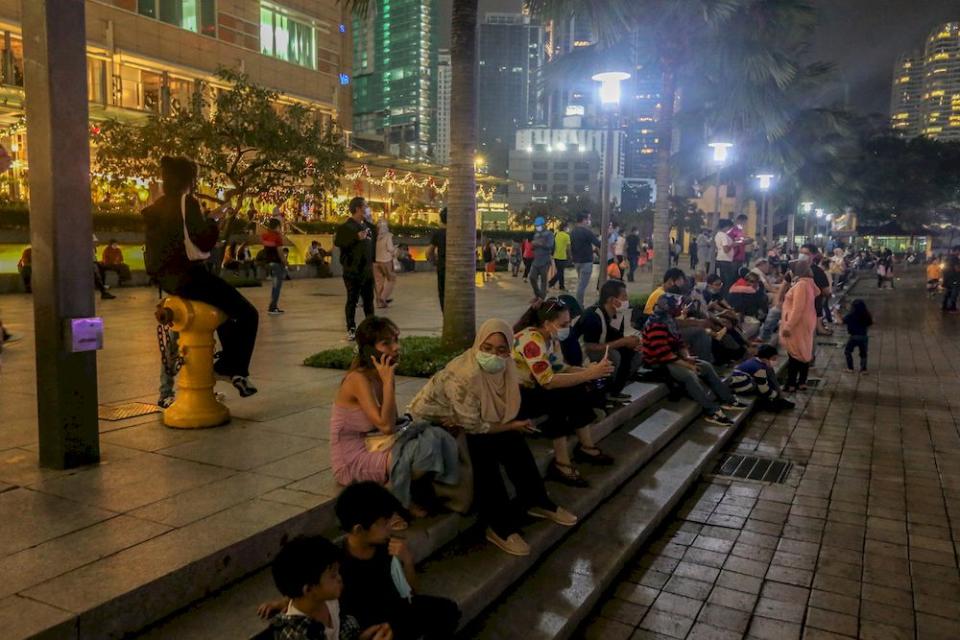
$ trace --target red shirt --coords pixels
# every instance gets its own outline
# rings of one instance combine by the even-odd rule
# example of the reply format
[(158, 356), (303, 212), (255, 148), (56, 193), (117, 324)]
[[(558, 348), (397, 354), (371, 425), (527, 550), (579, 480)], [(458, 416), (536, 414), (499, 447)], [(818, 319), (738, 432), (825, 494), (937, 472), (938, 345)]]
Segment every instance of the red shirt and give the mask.
[(727, 231), (727, 235), (734, 241), (732, 262), (746, 262), (746, 246), (741, 241), (745, 238), (745, 234), (743, 232), (738, 226), (734, 225), (731, 229)]
[(264, 247), (280, 247), (283, 243), (283, 236), (279, 232), (273, 231), (267, 231), (261, 235), (261, 242)]
[(119, 247), (112, 247), (108, 245), (102, 252), (102, 263), (106, 265), (116, 265), (123, 264), (124, 260), (122, 252)]

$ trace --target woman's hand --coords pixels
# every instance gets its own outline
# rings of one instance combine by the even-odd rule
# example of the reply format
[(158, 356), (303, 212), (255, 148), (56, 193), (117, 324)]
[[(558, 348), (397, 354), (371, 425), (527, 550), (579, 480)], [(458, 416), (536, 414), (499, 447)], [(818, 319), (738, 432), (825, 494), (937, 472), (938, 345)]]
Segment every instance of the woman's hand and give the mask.
[(603, 360), (592, 363), (586, 367), (586, 369), (588, 376), (588, 380), (594, 380), (607, 377), (614, 372), (614, 365), (605, 357)]
[(524, 420), (515, 420), (508, 422), (506, 426), (508, 430), (516, 431), (529, 434), (536, 433), (539, 431), (533, 423), (532, 420), (526, 419)]
[(394, 371), (397, 365), (396, 364), (392, 357), (384, 355), (379, 361), (373, 356), (370, 357), (380, 378), (384, 385), (392, 384), (394, 377)]
[(360, 640), (393, 640), (393, 635), (391, 627), (387, 623), (383, 623), (368, 628), (361, 632), (360, 636)]

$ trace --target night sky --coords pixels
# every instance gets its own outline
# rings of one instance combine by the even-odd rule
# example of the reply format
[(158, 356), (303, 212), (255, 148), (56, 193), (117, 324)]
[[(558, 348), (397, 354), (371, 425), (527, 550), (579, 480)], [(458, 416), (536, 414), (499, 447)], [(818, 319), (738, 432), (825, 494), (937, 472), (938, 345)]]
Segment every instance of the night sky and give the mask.
[[(892, 64), (900, 53), (922, 45), (927, 34), (936, 24), (950, 20), (960, 20), (960, 2), (956, 0), (811, 0), (820, 10), (820, 26), (816, 33), (812, 55), (814, 59), (835, 63), (840, 74), (840, 82), (849, 83), (850, 106), (858, 111), (888, 113)], [(519, 11), (520, 0), (480, 0), (481, 19), (485, 11)], [(451, 0), (440, 0), (441, 45), (447, 47)], [(843, 94), (843, 90), (838, 87), (835, 96), (838, 100)]]

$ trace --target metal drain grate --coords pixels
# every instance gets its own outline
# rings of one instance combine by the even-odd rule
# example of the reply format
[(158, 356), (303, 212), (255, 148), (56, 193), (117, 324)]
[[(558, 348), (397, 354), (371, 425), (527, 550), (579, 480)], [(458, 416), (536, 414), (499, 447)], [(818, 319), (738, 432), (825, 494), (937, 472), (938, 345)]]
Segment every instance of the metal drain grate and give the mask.
[(780, 459), (770, 459), (738, 454), (723, 454), (719, 460), (713, 472), (713, 475), (752, 480), (760, 482), (781, 483), (785, 482), (787, 476), (793, 465), (791, 461)]
[(810, 388), (819, 388), (824, 380), (817, 378), (809, 378), (806, 385)]
[(99, 419), (109, 421), (118, 421), (135, 417), (162, 412), (159, 406), (151, 404), (135, 402), (111, 406), (99, 405), (98, 412)]

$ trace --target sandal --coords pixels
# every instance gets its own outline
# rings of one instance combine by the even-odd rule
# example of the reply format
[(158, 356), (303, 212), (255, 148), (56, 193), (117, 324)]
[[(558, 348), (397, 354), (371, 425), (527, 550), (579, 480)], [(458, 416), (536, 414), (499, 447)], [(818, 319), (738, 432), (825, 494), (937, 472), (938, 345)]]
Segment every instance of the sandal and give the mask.
[(572, 487), (583, 488), (589, 487), (589, 482), (583, 478), (577, 469), (572, 465), (567, 465), (554, 461), (550, 463), (547, 472), (547, 478)]
[(585, 447), (581, 445), (577, 445), (574, 450), (573, 455), (574, 459), (578, 461), (599, 466), (611, 466), (614, 462), (614, 458), (607, 454), (597, 447)]

